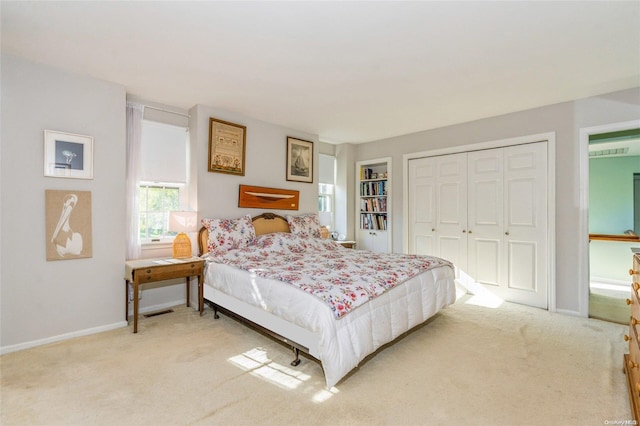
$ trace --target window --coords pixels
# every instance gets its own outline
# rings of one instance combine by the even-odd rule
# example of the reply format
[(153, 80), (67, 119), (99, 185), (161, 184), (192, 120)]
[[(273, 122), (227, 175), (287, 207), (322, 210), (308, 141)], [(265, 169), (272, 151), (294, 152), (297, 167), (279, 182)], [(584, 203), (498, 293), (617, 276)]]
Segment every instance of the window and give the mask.
[(318, 204), (318, 209), (321, 225), (327, 226), (330, 231), (334, 229), (334, 209), (335, 177), (335, 157), (329, 155), (321, 154), (319, 156), (319, 175)]
[(325, 184), (319, 183), (318, 209), (320, 221), (322, 226), (327, 226), (328, 230), (333, 230), (333, 216), (334, 194), (334, 185), (329, 184)]
[(173, 238), (176, 233), (168, 231), (169, 212), (175, 210), (180, 210), (180, 193), (184, 186), (183, 184), (162, 184), (146, 182), (142, 182), (140, 186), (139, 201), (139, 216), (140, 240), (144, 242), (159, 242), (166, 238)]
[(142, 130), (140, 176), (141, 181), (139, 187), (139, 218), (140, 240), (143, 244), (171, 241), (176, 234), (168, 232), (168, 220), (170, 211), (179, 210), (188, 210), (188, 201), (186, 185), (187, 180), (188, 134), (184, 127), (171, 125), (148, 120), (144, 120)]

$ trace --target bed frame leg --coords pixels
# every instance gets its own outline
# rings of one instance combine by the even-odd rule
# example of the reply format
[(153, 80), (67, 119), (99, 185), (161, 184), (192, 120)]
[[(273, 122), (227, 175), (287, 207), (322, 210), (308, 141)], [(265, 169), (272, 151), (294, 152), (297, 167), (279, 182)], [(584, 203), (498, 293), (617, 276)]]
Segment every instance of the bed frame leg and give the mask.
[(295, 357), (295, 358), (290, 364), (291, 366), (295, 366), (294, 367), (299, 365), (301, 361), (299, 357), (299, 349), (295, 347), (292, 347)]
[(205, 303), (213, 310), (214, 318), (214, 319), (218, 319), (220, 318), (218, 314), (218, 305), (208, 300), (205, 300)]

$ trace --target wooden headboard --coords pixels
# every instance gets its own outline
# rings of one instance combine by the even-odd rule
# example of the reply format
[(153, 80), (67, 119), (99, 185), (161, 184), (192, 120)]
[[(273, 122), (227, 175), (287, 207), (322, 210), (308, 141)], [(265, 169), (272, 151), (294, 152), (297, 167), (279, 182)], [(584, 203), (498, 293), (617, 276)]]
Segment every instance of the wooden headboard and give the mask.
[[(252, 218), (252, 220), (255, 230), (256, 236), (272, 233), (283, 232), (290, 233), (290, 229), (286, 218), (282, 216), (272, 213), (264, 213)], [(208, 252), (207, 248), (208, 246), (208, 231), (204, 226), (199, 230), (198, 239), (199, 254), (202, 255)]]

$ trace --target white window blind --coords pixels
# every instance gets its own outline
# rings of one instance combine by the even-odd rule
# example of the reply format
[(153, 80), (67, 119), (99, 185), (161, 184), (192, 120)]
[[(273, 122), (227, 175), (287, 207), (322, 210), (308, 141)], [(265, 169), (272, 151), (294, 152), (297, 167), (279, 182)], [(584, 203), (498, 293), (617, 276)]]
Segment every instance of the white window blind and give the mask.
[(143, 123), (141, 147), (141, 166), (140, 181), (186, 183), (187, 179), (187, 132), (185, 128), (146, 120)]
[(319, 183), (334, 185), (335, 181), (335, 164), (336, 160), (334, 156), (323, 154), (319, 154)]

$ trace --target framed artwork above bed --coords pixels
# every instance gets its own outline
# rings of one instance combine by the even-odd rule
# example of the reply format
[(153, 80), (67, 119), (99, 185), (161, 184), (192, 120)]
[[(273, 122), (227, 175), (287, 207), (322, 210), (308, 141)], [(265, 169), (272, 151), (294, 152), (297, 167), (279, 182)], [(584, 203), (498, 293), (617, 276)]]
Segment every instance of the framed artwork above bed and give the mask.
[(293, 181), (309, 183), (313, 183), (313, 142), (303, 140), (292, 137), (287, 137), (287, 162), (286, 179), (289, 181)]
[(222, 173), (244, 176), (245, 172), (246, 134), (246, 126), (241, 125), (225, 121), (210, 117), (209, 132), (209, 144), (208, 171)]

